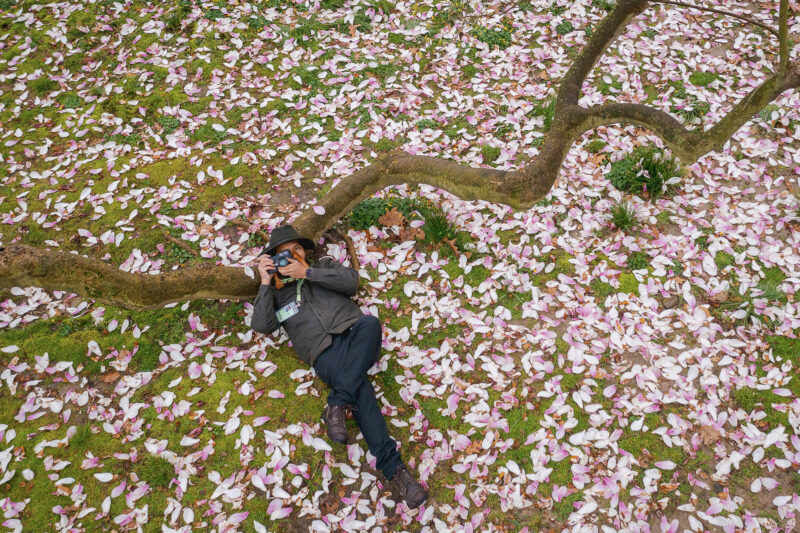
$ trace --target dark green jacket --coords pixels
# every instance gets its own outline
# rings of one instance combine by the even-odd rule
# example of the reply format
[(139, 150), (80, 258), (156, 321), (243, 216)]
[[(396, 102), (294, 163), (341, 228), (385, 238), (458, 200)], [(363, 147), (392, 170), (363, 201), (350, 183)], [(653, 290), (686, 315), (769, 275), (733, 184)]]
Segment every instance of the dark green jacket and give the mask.
[(323, 256), (311, 270), (311, 276), (302, 283), (300, 292), (301, 300), (298, 313), (281, 323), (276, 314), (277, 310), (296, 300), (298, 281), (286, 283), (282, 289), (277, 289), (271, 285), (262, 285), (253, 303), (251, 326), (252, 330), (265, 334), (270, 334), (283, 326), (288, 335), (299, 358), (312, 367), (317, 357), (332, 343), (331, 334), (341, 333), (354, 324), (363, 314), (358, 306), (351, 298), (357, 291), (360, 277), (354, 269), (345, 267), (333, 258)]

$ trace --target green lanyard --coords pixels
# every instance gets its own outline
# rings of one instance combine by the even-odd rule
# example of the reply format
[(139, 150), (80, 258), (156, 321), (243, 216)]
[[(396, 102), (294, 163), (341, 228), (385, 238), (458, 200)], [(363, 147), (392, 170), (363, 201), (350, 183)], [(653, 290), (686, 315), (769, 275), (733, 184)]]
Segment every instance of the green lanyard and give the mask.
[[(300, 278), (302, 279), (288, 278), (290, 279), (286, 282), (297, 281), (298, 283), (296, 289), (296, 303), (299, 304), (301, 303), (301, 289), (302, 285), (305, 280), (306, 279)], [(310, 260), (309, 259), (308, 263), (309, 267), (314, 262)]]

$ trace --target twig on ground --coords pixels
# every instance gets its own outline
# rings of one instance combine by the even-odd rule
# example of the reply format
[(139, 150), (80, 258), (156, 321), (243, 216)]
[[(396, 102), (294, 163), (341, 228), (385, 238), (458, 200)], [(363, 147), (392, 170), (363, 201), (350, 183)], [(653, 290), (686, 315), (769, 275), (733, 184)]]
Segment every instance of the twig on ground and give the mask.
[[(249, 232), (252, 232), (252, 224), (242, 220), (238, 219), (234, 219), (229, 221), (230, 222), (235, 225), (245, 229)], [(269, 242), (269, 236), (262, 230), (257, 228), (254, 230), (265, 242)]]
[(165, 232), (164, 234), (166, 239), (171, 242), (175, 244), (184, 250), (190, 253), (195, 256), (197, 256), (198, 252), (182, 240), (175, 237)]

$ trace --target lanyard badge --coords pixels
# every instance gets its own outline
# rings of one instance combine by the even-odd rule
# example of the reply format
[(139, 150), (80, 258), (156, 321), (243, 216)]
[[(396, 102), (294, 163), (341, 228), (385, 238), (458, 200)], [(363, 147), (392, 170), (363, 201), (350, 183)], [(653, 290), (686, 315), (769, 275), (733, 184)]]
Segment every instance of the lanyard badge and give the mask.
[(302, 279), (298, 281), (296, 289), (296, 300), (278, 309), (276, 315), (279, 322), (284, 322), (293, 316), (299, 313), (301, 301), (301, 288), (304, 280)]

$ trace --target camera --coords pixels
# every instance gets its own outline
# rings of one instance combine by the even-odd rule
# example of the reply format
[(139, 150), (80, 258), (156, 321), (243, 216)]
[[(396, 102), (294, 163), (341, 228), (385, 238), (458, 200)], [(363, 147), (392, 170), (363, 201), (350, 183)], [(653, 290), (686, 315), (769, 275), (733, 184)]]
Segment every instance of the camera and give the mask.
[(263, 255), (270, 255), (273, 261), (275, 267), (267, 272), (271, 275), (277, 272), (280, 278), (287, 278), (278, 272), (278, 268), (284, 267), (289, 265), (289, 259), (293, 257), (289, 250), (285, 250), (274, 255), (267, 254), (266, 247), (259, 255), (259, 257)]
[(269, 271), (270, 275), (278, 271), (276, 269), (284, 267), (289, 265), (289, 261), (292, 257), (290, 250), (285, 250), (271, 257), (272, 258), (275, 268)]

